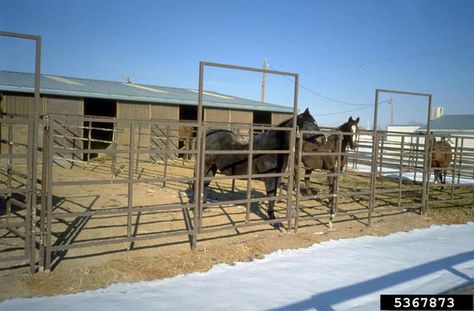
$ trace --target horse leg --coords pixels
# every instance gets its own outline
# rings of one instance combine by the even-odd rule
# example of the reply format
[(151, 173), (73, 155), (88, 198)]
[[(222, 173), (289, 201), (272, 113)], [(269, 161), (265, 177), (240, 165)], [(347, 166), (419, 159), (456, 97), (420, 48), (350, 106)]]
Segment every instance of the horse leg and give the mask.
[[(310, 176), (306, 176), (304, 177), (305, 185), (305, 194), (309, 196), (315, 194), (317, 194), (317, 190), (316, 193), (313, 193), (313, 189), (312, 191), (310, 181)], [(312, 172), (312, 170), (305, 170), (305, 175), (310, 175)]]
[(441, 174), (440, 170), (436, 169), (434, 171), (435, 178), (434, 179), (434, 183), (436, 184), (441, 183), (442, 177), (442, 172)]
[[(335, 186), (335, 177), (333, 176), (328, 176), (327, 178), (329, 186), (329, 191), (331, 196), (330, 200), (329, 225), (332, 230), (332, 223), (333, 219), (337, 212), (336, 209)], [(329, 171), (332, 175), (336, 172), (336, 168), (334, 168)]]
[[(266, 178), (265, 181), (266, 192), (268, 197), (273, 197), (276, 195), (276, 191), (279, 183), (279, 178), (277, 177), (275, 178)], [(270, 200), (268, 206), (268, 213), (269, 219), (275, 219), (274, 208), (274, 200)]]
[[(214, 177), (217, 171), (217, 168), (214, 163), (213, 165), (209, 167), (205, 175), (205, 177)], [(204, 182), (203, 195), (203, 203), (207, 203), (208, 187), (211, 182), (210, 180)]]

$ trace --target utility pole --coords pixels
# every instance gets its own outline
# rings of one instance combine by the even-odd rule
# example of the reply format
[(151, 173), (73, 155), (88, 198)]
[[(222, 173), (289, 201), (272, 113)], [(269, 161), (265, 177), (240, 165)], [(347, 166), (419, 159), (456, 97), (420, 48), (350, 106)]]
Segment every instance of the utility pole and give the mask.
[(266, 77), (266, 71), (268, 64), (268, 59), (266, 58), (264, 58), (264, 62), (263, 67), (264, 71), (262, 77), (262, 82), (261, 101), (262, 105), (264, 104), (265, 100), (265, 95)]
[(388, 102), (390, 106), (391, 111), (390, 114), (390, 125), (394, 126), (394, 103), (392, 98), (391, 97), (388, 101)]

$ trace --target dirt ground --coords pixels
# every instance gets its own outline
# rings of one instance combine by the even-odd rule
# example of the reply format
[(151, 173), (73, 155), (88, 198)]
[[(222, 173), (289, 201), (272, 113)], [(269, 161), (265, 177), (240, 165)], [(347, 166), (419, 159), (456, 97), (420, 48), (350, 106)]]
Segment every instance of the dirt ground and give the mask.
[[(302, 209), (298, 232), (287, 231), (283, 225), (279, 230), (267, 224), (235, 229), (228, 229), (199, 235), (197, 249), (193, 252), (190, 247), (189, 237), (185, 234), (159, 239), (138, 241), (133, 243), (121, 243), (91, 248), (74, 248), (63, 254), (61, 260), (55, 262), (51, 273), (41, 272), (31, 275), (26, 274), (0, 278), (0, 300), (16, 297), (24, 297), (65, 294), (106, 287), (116, 282), (132, 282), (167, 278), (186, 273), (209, 270), (213, 265), (221, 263), (232, 264), (239, 261), (249, 261), (260, 258), (275, 250), (301, 248), (328, 240), (370, 235), (382, 236), (395, 232), (427, 227), (434, 224), (453, 224), (474, 221), (472, 206), (472, 192), (468, 200), (455, 204), (444, 204), (428, 210), (427, 216), (420, 215), (418, 210), (390, 209), (375, 211), (370, 227), (365, 210), (367, 200), (362, 196), (354, 196), (340, 202), (341, 215), (337, 217), (332, 230), (328, 230), (327, 209), (323, 200), (310, 204), (307, 209)], [(82, 186), (81, 191), (72, 192), (68, 187), (58, 187), (54, 192), (57, 213), (71, 213), (102, 208), (120, 208), (127, 199), (127, 184), (99, 186)], [(125, 234), (127, 225), (126, 215), (111, 217), (59, 219), (53, 227), (55, 232), (53, 242), (59, 245), (93, 241), (98, 236), (105, 238)], [(186, 231), (186, 214), (183, 209), (164, 213), (156, 212), (132, 214), (133, 232), (138, 236), (176, 230)], [(154, 183), (134, 186), (134, 206), (158, 200), (162, 203), (189, 203), (188, 188), (183, 184), (171, 183), (165, 187), (159, 187)], [(203, 228), (212, 228), (245, 221), (246, 216), (250, 222), (265, 219), (265, 209), (253, 206), (248, 212), (245, 206), (211, 208), (205, 212)], [(63, 181), (85, 179), (93, 179), (100, 175), (108, 174), (106, 170), (91, 167), (74, 170), (70, 168), (57, 168), (53, 175)], [(245, 181), (238, 181), (236, 194), (229, 192), (230, 184), (220, 180), (211, 192), (211, 200), (225, 194), (226, 199), (241, 198), (245, 188)], [(367, 180), (344, 178), (341, 187), (360, 188)], [(140, 168), (137, 172), (145, 178), (164, 174)], [(376, 200), (382, 208), (384, 204), (394, 205), (398, 199), (398, 194), (392, 198)], [(177, 176), (192, 176), (192, 169), (185, 173), (172, 167), (168, 173)], [(277, 215), (284, 216), (285, 204), (281, 203)], [(258, 185), (255, 196), (259, 195), (262, 185)], [(306, 217), (323, 215), (317, 219)], [(403, 200), (410, 196), (403, 193)], [(390, 183), (385, 181), (384, 187), (388, 187)], [(162, 231), (155, 231), (157, 226)]]

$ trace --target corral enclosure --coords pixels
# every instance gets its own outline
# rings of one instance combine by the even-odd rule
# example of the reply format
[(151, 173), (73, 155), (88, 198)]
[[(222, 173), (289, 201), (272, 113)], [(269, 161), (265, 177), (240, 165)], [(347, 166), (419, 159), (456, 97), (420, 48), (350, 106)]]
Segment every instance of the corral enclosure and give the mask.
[[(31, 172), (26, 160), (32, 151), (30, 147), (32, 119), (28, 114), (3, 113), (0, 120), (2, 140), (1, 150), (3, 207), (1, 216), (3, 270), (9, 272), (25, 266), (53, 269), (66, 256), (81, 256), (154, 246), (161, 246), (188, 241), (193, 249), (200, 240), (222, 238), (252, 230), (276, 230), (274, 226), (280, 223), (280, 230), (296, 230), (304, 226), (319, 226), (324, 231), (341, 221), (359, 221), (369, 225), (372, 218), (409, 211), (424, 213), (427, 207), (440, 204), (473, 205), (474, 161), (473, 136), (450, 136), (456, 143), (452, 146), (453, 160), (447, 169), (448, 184), (436, 185), (429, 182), (432, 147), (424, 141), (430, 133), (412, 134), (364, 130), (351, 134), (357, 142), (357, 148), (348, 152), (340, 150), (335, 152), (336, 156), (350, 155), (345, 171), (332, 173), (336, 179), (336, 192), (330, 193), (326, 179), (327, 171), (313, 172), (311, 187), (318, 190), (314, 195), (302, 195), (303, 169), (291, 170), (293, 165), (302, 169), (301, 162), (293, 154), (303, 154), (301, 142), (303, 134), (336, 134), (342, 139), (347, 134), (333, 129), (305, 132), (289, 127), (277, 128), (275, 120), (279, 116), (261, 113), (243, 116), (242, 120), (252, 120), (255, 124), (231, 122), (232, 116), (216, 109), (203, 110), (201, 102), (196, 113), (190, 109), (175, 118), (119, 118), (112, 116), (90, 116), (47, 113), (41, 121), (41, 161), (37, 168), (39, 178), (35, 184), (39, 204), (31, 209), (28, 200), (28, 177)], [(205, 177), (204, 158), (213, 152), (207, 149), (204, 138), (209, 129), (226, 128), (249, 142), (263, 131), (284, 131), (293, 137), (294, 148), (266, 151), (289, 155), (288, 170), (270, 176), (282, 178), (282, 185), (275, 197), (267, 197), (261, 177), (250, 174), (236, 177), (218, 175), (212, 179), (208, 202), (204, 203), (201, 192)], [(180, 144), (179, 130), (184, 127), (192, 129), (191, 144)], [(267, 205), (270, 200), (275, 201), (276, 220), (267, 217)], [(251, 160), (259, 153), (249, 145), (249, 149), (239, 151)], [(329, 202), (334, 198), (338, 214), (333, 218), (328, 212)], [(136, 112), (132, 102), (129, 108), (117, 108), (117, 116), (125, 109)], [(316, 150), (307, 155), (318, 155)], [(14, 135), (20, 131), (26, 134)]]

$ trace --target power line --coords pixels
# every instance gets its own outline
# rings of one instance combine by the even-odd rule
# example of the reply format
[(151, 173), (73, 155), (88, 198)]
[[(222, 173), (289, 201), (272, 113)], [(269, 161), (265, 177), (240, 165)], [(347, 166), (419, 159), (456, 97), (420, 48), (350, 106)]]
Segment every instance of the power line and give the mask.
[[(330, 101), (347, 105), (352, 106), (364, 106), (367, 104), (361, 104), (351, 103), (346, 101), (340, 100), (324, 95), (313, 90), (299, 83), (299, 87), (315, 95)], [(293, 82), (292, 79), (286, 76), (283, 76), (283, 77), (292, 82)], [(267, 65), (275, 70), (279, 70), (274, 67), (275, 66), (270, 66), (270, 64)]]
[[(362, 110), (373, 107), (375, 105), (373, 104), (366, 104), (366, 107), (357, 108), (349, 110), (342, 111), (330, 113), (319, 114), (315, 114), (315, 116), (322, 116), (335, 115), (342, 114), (350, 112)], [(387, 100), (379, 102), (379, 104), (386, 103), (388, 103), (392, 100), (390, 99), (388, 100)]]
[(331, 113), (317, 114), (313, 114), (316, 116), (324, 116), (335, 115), (342, 114), (355, 111), (363, 110), (369, 108), (370, 108), (374, 105), (370, 104), (365, 107), (352, 109), (350, 110), (343, 111)]

